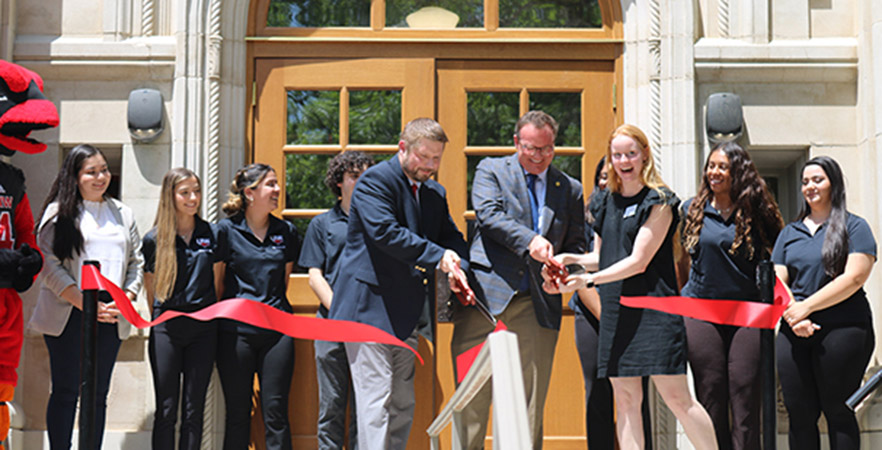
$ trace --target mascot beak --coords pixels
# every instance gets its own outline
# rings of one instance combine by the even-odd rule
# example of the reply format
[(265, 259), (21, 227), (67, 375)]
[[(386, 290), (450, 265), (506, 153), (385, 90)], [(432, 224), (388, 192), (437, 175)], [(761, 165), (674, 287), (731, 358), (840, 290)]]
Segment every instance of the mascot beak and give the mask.
[(58, 112), (54, 104), (45, 98), (42, 92), (42, 79), (35, 73), (20, 66), (0, 60), (0, 146), (6, 149), (30, 154), (42, 152), (46, 149), (46, 145), (28, 137), (31, 131), (49, 128), (57, 126), (59, 122)]

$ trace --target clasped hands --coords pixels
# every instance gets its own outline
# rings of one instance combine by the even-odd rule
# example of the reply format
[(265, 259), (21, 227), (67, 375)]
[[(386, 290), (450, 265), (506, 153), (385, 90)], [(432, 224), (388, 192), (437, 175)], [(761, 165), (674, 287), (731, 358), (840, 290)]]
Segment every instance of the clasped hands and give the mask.
[(120, 313), (119, 309), (116, 307), (115, 302), (104, 303), (99, 301), (97, 304), (97, 321), (102, 323), (106, 323), (113, 324), (118, 322), (118, 317)]
[(784, 312), (782, 316), (787, 323), (791, 328), (795, 335), (805, 338), (812, 336), (814, 332), (820, 329), (820, 325), (813, 323), (808, 317), (812, 312), (809, 306), (803, 302), (792, 301)]

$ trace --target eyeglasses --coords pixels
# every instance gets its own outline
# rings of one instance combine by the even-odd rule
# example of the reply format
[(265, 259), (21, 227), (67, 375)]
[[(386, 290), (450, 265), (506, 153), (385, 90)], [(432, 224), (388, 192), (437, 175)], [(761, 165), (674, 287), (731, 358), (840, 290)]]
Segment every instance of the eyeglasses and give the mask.
[(528, 144), (521, 143), (519, 144), (522, 149), (530, 153), (539, 153), (547, 155), (553, 152), (554, 146), (553, 144), (548, 145), (543, 147), (538, 147)]

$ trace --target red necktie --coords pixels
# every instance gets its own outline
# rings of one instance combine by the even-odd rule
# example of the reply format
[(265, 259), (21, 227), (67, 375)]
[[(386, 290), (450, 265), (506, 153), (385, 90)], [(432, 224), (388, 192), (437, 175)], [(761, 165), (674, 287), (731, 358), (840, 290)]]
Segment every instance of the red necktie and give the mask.
[(417, 199), (417, 192), (418, 188), (416, 184), (412, 182), (411, 187), (412, 193), (415, 199), (416, 197)]

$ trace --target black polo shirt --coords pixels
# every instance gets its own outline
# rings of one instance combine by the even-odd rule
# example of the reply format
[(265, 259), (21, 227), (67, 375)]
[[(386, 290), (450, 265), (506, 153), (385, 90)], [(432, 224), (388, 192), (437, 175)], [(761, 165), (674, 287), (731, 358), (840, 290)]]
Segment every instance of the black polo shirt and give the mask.
[[(334, 208), (313, 218), (309, 224), (299, 258), (298, 265), (304, 268), (316, 268), (321, 269), (325, 278), (332, 287), (339, 272), (337, 265), (338, 260), (345, 245), (348, 227), (348, 217), (337, 202)], [(324, 305), (319, 304), (319, 317), (327, 317), (328, 311)]]
[[(822, 224), (812, 236), (802, 221), (790, 223), (783, 229), (776, 242), (771, 259), (777, 265), (787, 266), (791, 290), (796, 300), (802, 301), (833, 280), (825, 273), (822, 258), (822, 249), (828, 224)], [(871, 313), (864, 289), (862, 287), (849, 298), (824, 310), (813, 313), (810, 317), (812, 321), (822, 325), (828, 324), (867, 323), (871, 322)], [(849, 245), (848, 253), (864, 253), (876, 257), (876, 243), (869, 225), (863, 219), (848, 212), (846, 223)]]
[[(223, 298), (244, 298), (257, 301), (287, 312), (293, 312), (286, 296), (285, 267), (287, 263), (297, 261), (300, 245), (300, 241), (293, 224), (271, 215), (268, 230), (263, 241), (258, 240), (248, 226), (243, 213), (219, 221), (217, 228), (219, 259), (226, 263)], [(228, 322), (221, 327), (229, 330), (231, 322)]]
[[(217, 259), (217, 242), (213, 226), (196, 216), (194, 229), (189, 244), (177, 235), (175, 241), (175, 248), (177, 263), (177, 269), (174, 288), (170, 297), (164, 303), (153, 298), (153, 314), (154, 318), (166, 310), (174, 310), (188, 312), (195, 311), (216, 302), (216, 296), (214, 283), (213, 266)], [(144, 273), (155, 273), (156, 247), (156, 229), (152, 228), (143, 238), (141, 250), (145, 260)]]
[[(704, 208), (704, 217), (698, 240), (690, 255), (691, 263), (688, 280), (681, 291), (681, 295), (696, 298), (759, 301), (759, 292), (756, 282), (756, 269), (762, 254), (762, 243), (755, 242), (755, 257), (749, 260), (747, 250), (740, 247), (733, 256), (729, 251), (735, 238), (736, 226), (734, 213), (726, 220), (707, 202)], [(681, 217), (687, 217), (693, 198), (684, 202)]]

